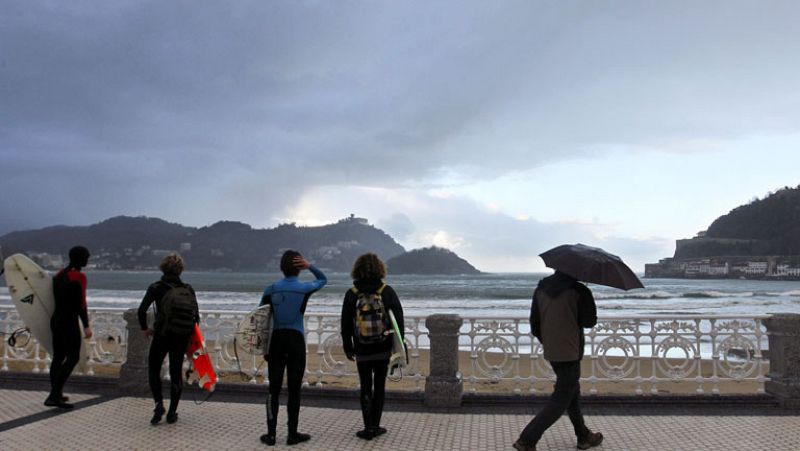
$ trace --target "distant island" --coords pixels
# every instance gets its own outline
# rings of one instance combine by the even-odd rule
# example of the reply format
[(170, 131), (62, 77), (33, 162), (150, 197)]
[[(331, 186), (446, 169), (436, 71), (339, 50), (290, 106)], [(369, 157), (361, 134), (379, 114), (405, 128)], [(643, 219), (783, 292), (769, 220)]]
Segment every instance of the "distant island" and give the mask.
[(661, 259), (658, 263), (645, 265), (645, 277), (690, 278), (739, 278), (800, 280), (800, 186), (793, 188), (785, 187), (761, 199), (756, 199), (745, 205), (736, 208), (715, 220), (706, 231), (701, 231), (694, 238), (677, 240), (674, 257)]
[(394, 256), (386, 261), (387, 266), (390, 274), (446, 275), (474, 275), (482, 273), (465, 260), (449, 250), (441, 247), (431, 246), (433, 247), (412, 250), (408, 252)]
[[(389, 262), (393, 257), (410, 254), (388, 234), (369, 223), (367, 219), (350, 216), (332, 224), (314, 227), (298, 226), (294, 223), (282, 224), (272, 229), (255, 229), (241, 222), (221, 221), (206, 227), (189, 227), (150, 217), (117, 216), (89, 226), (56, 226), (35, 230), (11, 232), (0, 237), (0, 246), (6, 256), (15, 253), (24, 253), (46, 268), (53, 269), (64, 266), (68, 248), (75, 244), (84, 244), (93, 252), (89, 267), (108, 270), (156, 270), (161, 257), (171, 252), (180, 252), (191, 270), (278, 272), (280, 255), (287, 249), (296, 249), (321, 268), (335, 272), (349, 272), (356, 257), (366, 252), (373, 252)], [(467, 267), (477, 271), (468, 263), (451, 252), (440, 248), (435, 248), (436, 257), (425, 263), (432, 274), (447, 274), (462, 273)], [(401, 262), (392, 273), (400, 274)], [(453, 255), (444, 258), (445, 253)]]

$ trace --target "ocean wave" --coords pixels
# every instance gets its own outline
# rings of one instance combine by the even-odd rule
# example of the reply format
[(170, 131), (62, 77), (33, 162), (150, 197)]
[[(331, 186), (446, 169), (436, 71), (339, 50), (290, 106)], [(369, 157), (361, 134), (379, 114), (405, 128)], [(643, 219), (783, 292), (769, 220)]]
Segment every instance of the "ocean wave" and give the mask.
[(655, 291), (657, 292), (633, 293), (594, 293), (595, 300), (611, 300), (634, 299), (644, 300), (649, 299), (666, 299), (678, 297), (676, 294), (663, 291)]
[(762, 298), (766, 297), (773, 298), (800, 297), (800, 290), (784, 292), (750, 291), (736, 292), (710, 291), (699, 291), (675, 292), (660, 291), (640, 293), (595, 293), (595, 300), (624, 300), (628, 299), (635, 300), (668, 299), (677, 299), (681, 298), (690, 299), (742, 298)]

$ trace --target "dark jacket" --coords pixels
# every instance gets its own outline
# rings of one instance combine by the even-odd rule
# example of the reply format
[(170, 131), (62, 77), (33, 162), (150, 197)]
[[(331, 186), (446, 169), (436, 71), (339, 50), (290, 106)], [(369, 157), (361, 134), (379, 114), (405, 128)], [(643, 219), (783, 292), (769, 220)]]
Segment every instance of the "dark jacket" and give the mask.
[[(163, 297), (172, 286), (179, 286), (186, 285), (194, 295), (195, 292), (191, 285), (183, 283), (179, 276), (172, 274), (163, 274), (160, 280), (150, 285), (147, 290), (138, 308), (137, 314), (141, 329), (145, 331), (148, 327), (147, 322), (147, 311), (153, 303), (155, 303), (156, 313), (156, 321), (158, 321), (158, 313), (160, 310), (160, 304)], [(199, 312), (196, 312), (195, 322), (199, 322)], [(158, 330), (158, 327), (154, 325), (153, 329)]]
[[(359, 361), (380, 360), (389, 360), (391, 353), (392, 342), (391, 337), (380, 343), (365, 344), (360, 342), (356, 336), (356, 329), (355, 325), (357, 296), (351, 289), (345, 293), (342, 309), (341, 322), (341, 333), (345, 355), (354, 355)], [(404, 320), (402, 306), (396, 292), (387, 284), (380, 296), (387, 311), (387, 321), (388, 319), (388, 310), (392, 311), (398, 324), (400, 331), (404, 333)], [(353, 285), (362, 293), (376, 293), (383, 283), (381, 280), (356, 280)]]
[(585, 340), (583, 328), (592, 328), (597, 322), (596, 304), (591, 291), (583, 284), (568, 275), (558, 272), (540, 281), (533, 295), (530, 320), (532, 333), (542, 343), (545, 360), (558, 362), (573, 361), (583, 359)]

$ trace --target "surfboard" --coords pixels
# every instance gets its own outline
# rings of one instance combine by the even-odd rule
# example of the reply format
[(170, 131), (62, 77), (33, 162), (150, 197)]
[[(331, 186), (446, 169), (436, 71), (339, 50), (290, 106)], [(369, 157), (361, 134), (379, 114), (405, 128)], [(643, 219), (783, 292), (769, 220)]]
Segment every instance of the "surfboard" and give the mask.
[[(14, 254), (5, 259), (4, 263), (5, 279), (13, 302), (21, 318), (34, 337), (45, 350), (52, 356), (53, 352), (53, 339), (50, 327), (50, 320), (55, 309), (52, 276), (24, 254)], [(85, 372), (88, 355), (88, 351), (85, 339), (81, 341), (80, 359), (76, 370)]]
[(257, 308), (247, 314), (240, 322), (235, 333), (236, 347), (246, 353), (253, 355), (268, 355), (269, 348), (273, 325), (272, 316), (272, 310), (270, 305), (265, 305)]
[(204, 339), (199, 327), (196, 323), (194, 331), (190, 339), (186, 355), (191, 362), (198, 385), (203, 389), (209, 392), (213, 392), (217, 381), (217, 376), (213, 368), (213, 364), (207, 351)]
[(407, 363), (407, 352), (405, 347), (403, 334), (400, 329), (394, 314), (390, 309), (389, 312), (389, 316), (393, 331), (392, 336), (392, 349), (389, 364), (389, 378), (398, 378), (402, 376), (402, 369), (406, 367)]

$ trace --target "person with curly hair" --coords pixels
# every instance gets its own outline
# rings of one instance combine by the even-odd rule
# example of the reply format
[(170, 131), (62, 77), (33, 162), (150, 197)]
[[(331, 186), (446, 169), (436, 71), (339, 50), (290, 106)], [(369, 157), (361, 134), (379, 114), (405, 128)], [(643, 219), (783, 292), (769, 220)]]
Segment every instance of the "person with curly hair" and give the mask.
[[(360, 383), (360, 398), (364, 429), (357, 432), (356, 436), (365, 440), (370, 440), (387, 432), (380, 424), (384, 405), (385, 393), (385, 386), (392, 346), (392, 341), (389, 334), (392, 329), (389, 319), (389, 310), (393, 313), (401, 331), (404, 331), (403, 309), (396, 292), (382, 280), (386, 275), (386, 265), (373, 253), (367, 253), (358, 257), (353, 266), (351, 273), (354, 286), (345, 293), (341, 317), (341, 333), (345, 355), (350, 360), (356, 360)], [(365, 309), (370, 310), (373, 317), (385, 324), (365, 324), (364, 320), (358, 320), (359, 315), (364, 315)], [(382, 337), (365, 337), (365, 330), (385, 330)], [(379, 304), (374, 308), (364, 304), (369, 297)]]

